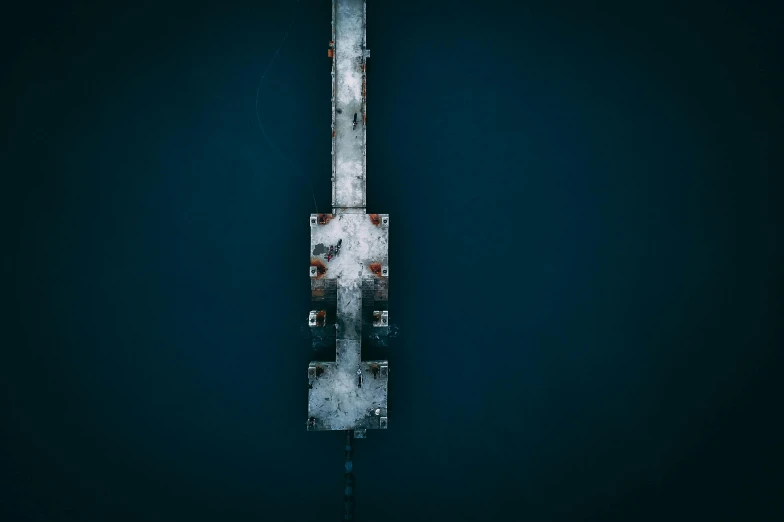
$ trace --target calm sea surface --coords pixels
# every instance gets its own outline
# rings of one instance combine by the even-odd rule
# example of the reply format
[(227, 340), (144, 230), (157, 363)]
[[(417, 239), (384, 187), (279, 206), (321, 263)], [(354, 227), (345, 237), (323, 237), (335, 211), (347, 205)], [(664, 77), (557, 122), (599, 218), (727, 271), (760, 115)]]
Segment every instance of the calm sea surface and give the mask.
[[(502, 521), (781, 520), (779, 430), (772, 421), (774, 342), (780, 342), (781, 278), (774, 271), (782, 249), (773, 228), (780, 181), (772, 164), (782, 133), (781, 77), (771, 50), (779, 37), (768, 14), (748, 7), (570, 3), (548, 8), (494, 1), (369, 3), (368, 211), (391, 214), (391, 320), (401, 332), (390, 349), (390, 428), (355, 445), (357, 521)], [(309, 308), (308, 223), (314, 196), (321, 212), (330, 208), (330, 3), (302, 0), (288, 38), (260, 89), (259, 118), (288, 163), (263, 139), (255, 114), (256, 85), (291, 21), (293, 1), (245, 5), (80, 5), (21, 13), (4, 32), (11, 63), (2, 80), (8, 125), (3, 142), (11, 268), (9, 327), (5, 327), (0, 505), (10, 521), (329, 521), (342, 516), (342, 434), (306, 432), (306, 366), (312, 355), (301, 332)]]

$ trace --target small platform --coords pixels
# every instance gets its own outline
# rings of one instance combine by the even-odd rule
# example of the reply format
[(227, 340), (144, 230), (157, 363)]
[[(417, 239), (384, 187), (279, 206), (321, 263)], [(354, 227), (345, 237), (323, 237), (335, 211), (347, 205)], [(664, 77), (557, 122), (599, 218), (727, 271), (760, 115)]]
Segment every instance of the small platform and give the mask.
[(310, 272), (311, 278), (342, 279), (346, 280), (366, 276), (389, 277), (388, 258), (389, 218), (387, 214), (363, 214), (314, 214), (310, 215), (311, 239), (311, 265)]
[[(308, 430), (386, 429), (387, 420), (388, 361), (363, 361), (358, 364), (341, 364), (341, 362), (311, 362), (308, 371), (309, 392), (308, 405)], [(341, 352), (354, 353), (359, 352), (359, 343), (354, 341), (338, 341), (338, 358), (341, 359)], [(363, 383), (359, 387), (360, 377)]]

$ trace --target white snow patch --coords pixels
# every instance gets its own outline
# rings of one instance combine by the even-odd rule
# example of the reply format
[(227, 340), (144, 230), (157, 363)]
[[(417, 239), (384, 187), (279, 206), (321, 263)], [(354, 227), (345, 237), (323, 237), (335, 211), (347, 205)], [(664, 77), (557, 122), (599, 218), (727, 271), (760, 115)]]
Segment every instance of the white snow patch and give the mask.
[(327, 271), (324, 277), (329, 278), (339, 278), (346, 280), (374, 275), (369, 268), (370, 263), (380, 263), (384, 266), (388, 266), (388, 255), (389, 227), (375, 226), (367, 214), (337, 214), (327, 224), (311, 227), (311, 257), (316, 246), (322, 243), (328, 251), (330, 245), (337, 246), (338, 242), (342, 240), (339, 254), (328, 261), (323, 255), (318, 258), (325, 264)]

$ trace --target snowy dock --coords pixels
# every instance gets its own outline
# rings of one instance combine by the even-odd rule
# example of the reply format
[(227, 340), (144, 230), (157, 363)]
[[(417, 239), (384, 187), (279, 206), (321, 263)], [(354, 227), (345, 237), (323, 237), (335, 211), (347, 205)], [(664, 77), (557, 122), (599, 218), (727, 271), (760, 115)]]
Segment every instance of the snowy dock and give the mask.
[(362, 360), (362, 345), (384, 346), (389, 332), (388, 297), (388, 261), (389, 215), (366, 213), (366, 145), (367, 113), (366, 64), (370, 54), (366, 44), (366, 6), (364, 0), (332, 0), (332, 36), (327, 53), (332, 61), (332, 213), (310, 215), (311, 239), (310, 249), (311, 307), (308, 320), (314, 347), (335, 351), (335, 360), (310, 362), (308, 369), (308, 430), (353, 430), (356, 437), (364, 437), (366, 429), (387, 429), (388, 362), (384, 360)]

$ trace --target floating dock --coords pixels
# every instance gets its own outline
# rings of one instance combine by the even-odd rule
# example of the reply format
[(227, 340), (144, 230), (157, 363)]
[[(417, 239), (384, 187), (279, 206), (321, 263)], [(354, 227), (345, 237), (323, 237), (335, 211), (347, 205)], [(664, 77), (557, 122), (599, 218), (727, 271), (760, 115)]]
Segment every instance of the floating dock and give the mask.
[(389, 218), (388, 214), (367, 214), (366, 206), (367, 61), (370, 55), (366, 42), (366, 4), (364, 0), (332, 0), (332, 36), (327, 53), (332, 63), (332, 213), (310, 215), (311, 241), (310, 247), (311, 309), (308, 320), (314, 349), (329, 351), (334, 348), (335, 360), (313, 361), (308, 366), (308, 431), (341, 430), (352, 431), (355, 438), (364, 438), (368, 429), (386, 429), (388, 421), (387, 403), (389, 366), (387, 360), (362, 360), (362, 345), (386, 346), (390, 326), (388, 312), (388, 262)]

